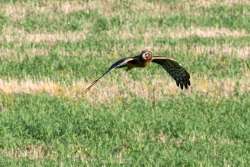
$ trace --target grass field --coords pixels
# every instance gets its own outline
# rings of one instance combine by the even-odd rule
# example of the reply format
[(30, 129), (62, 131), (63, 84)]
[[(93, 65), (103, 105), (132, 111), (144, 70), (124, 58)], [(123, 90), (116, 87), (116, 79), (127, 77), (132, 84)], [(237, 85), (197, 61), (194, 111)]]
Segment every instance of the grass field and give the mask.
[[(250, 0), (137, 0), (110, 0), (78, 1), (0, 0), (0, 166), (115, 166), (119, 165), (132, 166), (223, 166), (250, 166)], [(144, 47), (152, 47), (154, 55), (166, 56), (177, 60), (191, 73), (191, 89), (182, 91), (176, 87), (175, 83), (159, 66), (152, 64), (146, 69), (137, 69), (127, 72), (123, 70), (115, 70), (100, 81), (88, 94), (84, 95), (84, 89), (99, 76), (117, 59), (138, 54)]]

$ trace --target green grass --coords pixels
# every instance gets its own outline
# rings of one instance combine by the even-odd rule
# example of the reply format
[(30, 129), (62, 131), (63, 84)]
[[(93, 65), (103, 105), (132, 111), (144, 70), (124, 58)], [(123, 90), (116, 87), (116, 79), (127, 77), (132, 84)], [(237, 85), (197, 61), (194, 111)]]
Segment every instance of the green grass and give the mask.
[[(249, 160), (249, 146), (245, 144), (249, 143), (249, 120), (250, 112), (245, 109), (249, 107), (249, 95), (244, 95), (240, 98), (235, 99), (222, 99), (216, 102), (212, 99), (197, 95), (176, 97), (158, 102), (153, 106), (139, 98), (131, 99), (126, 102), (112, 105), (100, 105), (96, 107), (92, 107), (84, 102), (76, 102), (65, 99), (55, 98), (44, 95), (31, 96), (29, 95), (20, 95), (12, 97), (1, 95), (5, 112), (1, 114), (1, 139), (0, 147), (6, 150), (21, 148), (25, 149), (25, 145), (43, 145), (46, 152), (41, 163), (47, 163), (46, 160), (61, 158), (66, 165), (68, 161), (73, 162), (75, 161), (66, 158), (77, 156), (76, 149), (82, 148), (83, 153), (86, 157), (85, 162), (92, 163), (100, 162), (104, 164), (114, 163), (118, 163), (117, 155), (122, 152), (124, 163), (141, 165), (144, 164), (154, 164), (155, 159), (160, 164), (168, 163), (172, 165), (188, 165), (209, 164), (215, 166), (223, 165), (225, 160), (232, 165), (246, 164), (246, 160)], [(165, 139), (161, 141), (158, 136), (162, 133), (165, 135)]]
[(4, 14), (0, 13), (0, 34), (2, 34), (2, 30), (7, 23), (8, 23), (8, 19)]
[[(232, 29), (243, 29), (249, 32), (250, 20), (248, 16), (248, 12), (250, 9), (250, 5), (236, 5), (231, 7), (225, 6), (212, 6), (208, 8), (198, 7), (193, 7), (189, 10), (179, 11), (174, 12), (167, 15), (155, 16), (149, 15), (146, 11), (141, 14), (136, 13), (129, 8), (122, 6), (125, 11), (133, 14), (130, 19), (125, 19), (122, 17), (115, 15), (110, 17), (102, 16), (101, 13), (96, 10), (90, 11), (81, 11), (73, 12), (69, 14), (63, 14), (60, 12), (56, 12), (51, 15), (51, 13), (39, 14), (29, 12), (25, 18), (25, 19), (17, 23), (17, 26), (21, 27), (25, 30), (29, 32), (34, 31), (45, 31), (49, 32), (64, 31), (78, 31), (83, 29), (86, 27), (86, 23), (94, 23), (92, 29), (96, 33), (105, 30), (121, 28), (125, 26), (129, 26), (129, 28), (135, 28), (137, 29), (153, 27), (161, 28), (178, 27), (183, 27), (187, 28), (192, 26), (207, 27), (222, 27)], [(192, 16), (192, 12), (197, 12), (200, 16)]]
[(50, 32), (63, 31), (77, 31), (82, 30), (85, 26), (86, 23), (93, 21), (91, 18), (99, 16), (97, 12), (91, 12), (79, 11), (81, 12), (76, 12), (71, 14), (65, 15), (59, 13), (52, 18), (50, 14), (39, 14), (29, 13), (29, 14), (23, 21), (19, 23), (19, 26), (24, 28), (24, 30), (29, 32), (36, 31), (46, 31)]
[[(60, 5), (66, 2), (54, 3), (47, 1), (9, 1), (1, 0), (0, 5), (0, 121), (0, 166), (137, 166), (250, 166), (250, 160), (250, 99), (249, 82), (250, 60), (248, 55), (250, 26), (249, 13), (249, 4), (238, 4), (232, 5), (224, 3), (204, 6), (182, 0), (138, 1), (105, 1), (84, 2), (90, 5), (82, 9), (77, 8), (84, 3), (80, 1), (74, 0), (75, 9), (66, 13)], [(192, 90), (182, 92), (173, 90), (170, 83), (175, 84), (173, 80), (164, 78), (170, 77), (158, 65), (151, 65), (148, 69), (130, 71), (123, 79), (124, 72), (116, 70), (97, 84), (97, 89), (93, 89), (85, 96), (81, 98), (82, 93), (79, 87), (71, 84), (79, 81), (85, 85), (93, 80), (103, 72), (117, 59), (138, 54), (140, 50), (148, 46), (155, 47), (154, 54), (165, 56), (175, 59), (183, 65), (191, 74)], [(213, 34), (206, 37), (197, 35), (182, 35), (178, 37), (168, 37), (169, 33), (183, 33), (177, 31), (192, 31), (203, 31), (207, 33), (217, 30), (231, 32), (244, 32), (240, 35)], [(60, 36), (66, 39), (63, 33), (68, 33), (68, 40), (50, 40), (43, 42), (32, 41), (22, 37), (32, 36), (40, 33)], [(45, 82), (55, 81), (59, 88), (49, 88), (58, 92), (38, 91), (40, 79)], [(6, 11), (6, 7), (16, 7), (12, 11), (25, 9), (25, 15), (17, 19), (13, 13)], [(225, 52), (221, 48), (238, 50), (246, 47), (246, 58), (238, 52), (232, 54)], [(196, 47), (205, 48), (218, 48), (218, 53), (206, 51), (196, 52)], [(84, 38), (75, 40), (73, 35), (81, 32), (86, 33)], [(162, 11), (154, 9), (150, 5), (157, 4), (163, 7)], [(152, 90), (161, 94), (146, 95)], [(32, 50), (41, 50), (45, 55), (38, 54)], [(64, 88), (59, 87), (69, 86), (69, 96)], [(159, 85), (155, 80), (151, 78), (159, 78)], [(8, 40), (14, 33), (13, 40)], [(25, 82), (11, 82), (16, 80)], [(190, 8), (183, 7), (188, 4)], [(77, 92), (76, 97), (72, 93)], [(35, 83), (26, 82), (31, 80)]]

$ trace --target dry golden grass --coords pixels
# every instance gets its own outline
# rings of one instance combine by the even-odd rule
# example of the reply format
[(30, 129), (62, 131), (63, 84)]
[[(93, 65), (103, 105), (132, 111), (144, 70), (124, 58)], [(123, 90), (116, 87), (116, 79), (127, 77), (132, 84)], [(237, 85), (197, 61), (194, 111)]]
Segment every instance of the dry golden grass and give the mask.
[(88, 29), (86, 28), (85, 30), (77, 32), (59, 32), (53, 33), (43, 32), (39, 32), (29, 33), (24, 31), (24, 30), (8, 26), (3, 29), (3, 35), (0, 36), (0, 41), (3, 42), (16, 42), (18, 43), (23, 42), (42, 43), (42, 42), (49, 43), (53, 44), (59, 41), (72, 42), (84, 40), (87, 33), (88, 33)]
[[(59, 155), (56, 152), (48, 150), (47, 149), (44, 145), (40, 145), (36, 144), (37, 145), (31, 144), (29, 145), (23, 146), (18, 148), (10, 149), (0, 149), (0, 155), (1, 155), (14, 159), (23, 159), (38, 160), (42, 160), (46, 158), (50, 159), (51, 160), (56, 160)], [(85, 148), (80, 147), (77, 145), (71, 145), (70, 147), (75, 151), (72, 153), (68, 153), (68, 157), (70, 157), (76, 160), (80, 160), (83, 161), (87, 159), (88, 157), (88, 155), (84, 149)]]
[[(250, 47), (248, 46), (243, 46), (235, 47), (237, 46), (232, 46), (229, 44), (217, 45), (209, 46), (199, 45), (195, 45), (189, 46), (181, 44), (182, 45), (172, 46), (167, 45), (161, 46), (156, 46), (152, 48), (154, 53), (155, 52), (165, 50), (171, 50), (177, 52), (183, 53), (187, 52), (194, 57), (207, 55), (217, 57), (226, 57), (237, 58), (245, 60), (250, 58)], [(139, 47), (135, 47), (134, 50), (139, 49), (141, 49)], [(164, 56), (166, 55), (161, 55)]]
[(48, 49), (29, 48), (22, 51), (22, 54), (19, 53), (20, 51), (13, 49), (2, 49), (4, 48), (0, 49), (0, 55), (1, 59), (12, 59), (10, 60), (16, 59), (21, 60), (26, 57), (43, 56), (48, 56), (49, 52)]
[(47, 154), (46, 151), (45, 147), (42, 145), (28, 145), (23, 148), (12, 149), (6, 150), (0, 150), (0, 154), (1, 154), (8, 157), (15, 159), (26, 158), (30, 159), (35, 160), (43, 159), (46, 155)]
[[(87, 96), (85, 96), (84, 91), (85, 89), (88, 85), (88, 83), (81, 81), (76, 82), (71, 85), (68, 86), (59, 84), (51, 81), (33, 81), (28, 79), (26, 80), (0, 80), (0, 91), (7, 94), (18, 93), (36, 94), (39, 93), (46, 93), (52, 96), (62, 96), (72, 98), (85, 98), (91, 103), (99, 102), (103, 103), (114, 100), (114, 98), (120, 95), (120, 94), (117, 87), (114, 83), (110, 85), (108, 85), (102, 84), (102, 86), (98, 85), (91, 94), (87, 94)], [(113, 94), (111, 94), (106, 90), (111, 90)], [(100, 92), (96, 89), (101, 88)]]
[(206, 136), (206, 135), (202, 133), (200, 134), (190, 134), (189, 139), (188, 137), (188, 141), (190, 141), (194, 143), (203, 141), (207, 141), (212, 144), (215, 145), (232, 145), (237, 143), (238, 142), (237, 139), (233, 139), (235, 140), (229, 138), (225, 138), (221, 136), (220, 137)]
[(162, 30), (154, 28), (146, 29), (142, 33), (138, 32), (142, 30), (134, 29), (130, 30), (126, 29), (123, 29), (118, 32), (120, 38), (125, 39), (135, 39), (142, 38), (146, 41), (148, 41), (152, 39), (153, 38), (186, 38), (191, 36), (208, 37), (238, 37), (249, 36), (249, 34), (243, 30), (232, 30), (225, 28), (219, 28), (209, 27), (211, 28), (205, 27), (197, 27), (183, 28), (179, 27), (179, 28), (170, 29), (166, 29)]
[(83, 31), (84, 32), (66, 32), (48, 33), (38, 33), (26, 34), (26, 38), (24, 40), (29, 42), (36, 43), (44, 42), (49, 43), (54, 43), (60, 41), (71, 42), (83, 40), (85, 39), (85, 36), (87, 32)]
[(250, 1), (248, 0), (219, 0), (221, 1), (215, 0), (188, 0), (189, 5), (191, 3), (196, 6), (209, 7), (215, 5), (220, 5), (231, 6), (239, 4), (245, 5), (249, 5), (250, 3)]
[(124, 76), (118, 84), (115, 80), (106, 79), (102, 80), (85, 95), (84, 89), (91, 83), (84, 81), (77, 81), (70, 85), (64, 85), (51, 81), (47, 80), (43, 81), (33, 81), (28, 79), (24, 80), (0, 80), (0, 91), (7, 94), (18, 93), (25, 93), (32, 94), (43, 93), (47, 93), (52, 96), (62, 96), (71, 98), (76, 99), (76, 98), (88, 100), (87, 101), (92, 104), (103, 103), (110, 103), (114, 101), (121, 101), (127, 98), (134, 96), (140, 97), (146, 100), (156, 101), (168, 96), (177, 96), (183, 93), (186, 94), (199, 94), (206, 95), (212, 97), (230, 97), (234, 95), (237, 91), (240, 93), (250, 92), (250, 81), (249, 77), (244, 77), (237, 79), (225, 79), (221, 80), (215, 79), (211, 79), (204, 77), (202, 78), (194, 76), (191, 79), (192, 87), (188, 90), (183, 91), (179, 88), (177, 88), (175, 82), (171, 79), (167, 78), (163, 79), (159, 76), (147, 77), (139, 81), (131, 80), (124, 71)]
[[(237, 47), (226, 45), (220, 45), (222, 46), (216, 45), (218, 46), (193, 46), (190, 52), (201, 55), (204, 54), (208, 54), (212, 56), (226, 56), (235, 57), (243, 59), (247, 59), (250, 58), (250, 47), (246, 46), (242, 47)], [(184, 51), (188, 48), (184, 49), (186, 48), (183, 49)]]
[(164, 144), (164, 142), (165, 144), (168, 138), (168, 136), (161, 131), (157, 136), (156, 134), (156, 140), (159, 141), (159, 142)]
[(62, 88), (57, 84), (53, 82), (47, 81), (38, 81), (36, 82), (28, 79), (23, 81), (13, 80), (5, 81), (7, 80), (0, 80), (0, 90), (5, 93), (7, 94), (16, 93), (29, 93), (31, 94), (36, 93), (40, 93), (45, 92), (50, 94), (51, 95), (59, 95), (59, 93)]
[(0, 8), (0, 10), (8, 16), (14, 21), (18, 21), (22, 19), (29, 13), (33, 13), (38, 14), (38, 13), (51, 14), (56, 13), (54, 12), (67, 14), (69, 13), (78, 11), (83, 10), (92, 10), (96, 9), (95, 4), (78, 1), (51, 1), (47, 4), (45, 0), (44, 3), (38, 3), (40, 4), (32, 3), (17, 2), (13, 4), (2, 4)]
[(18, 3), (16, 4), (1, 4), (0, 9), (0, 11), (4, 13), (14, 21), (17, 21), (23, 19), (25, 17), (27, 10), (27, 8), (23, 7), (25, 6)]
[(238, 142), (237, 140), (233, 140), (228, 138), (220, 137), (222, 136), (218, 137), (208, 136), (202, 133), (198, 134), (196, 133), (192, 134), (192, 132), (186, 139), (174, 138), (169, 137), (166, 133), (160, 132), (159, 133), (153, 136), (152, 135), (152, 139), (158, 141), (159, 143), (168, 144), (173, 144), (178, 147), (179, 147), (186, 143), (187, 141), (190, 142), (194, 143), (207, 141), (211, 144), (216, 145), (233, 145), (237, 143)]
[[(185, 29), (180, 27), (174, 29), (168, 28), (170, 29), (158, 29), (154, 28), (139, 30), (136, 28), (132, 29), (132, 30), (124, 28), (115, 33), (112, 31), (108, 31), (108, 35), (115, 38), (128, 39), (144, 39), (146, 45), (153, 45), (152, 38), (186, 38), (191, 36), (208, 37), (238, 37), (249, 36), (249, 34), (243, 30), (232, 30), (225, 28), (220, 28), (190, 27), (189, 29)], [(16, 43), (25, 42), (40, 43), (44, 42), (53, 44), (59, 41), (72, 42), (84, 40), (89, 31), (91, 26), (89, 24), (83, 31), (73, 32), (57, 32), (53, 33), (43, 32), (36, 32), (28, 33), (21, 29), (12, 26), (8, 26), (4, 27), (2, 35), (0, 37), (0, 42), (18, 42)], [(241, 50), (240, 54), (245, 54), (240, 57), (246, 57), (246, 52)], [(133, 45), (130, 46), (133, 47)]]
[(149, 15), (157, 16), (165, 14), (170, 14), (174, 12), (180, 11), (185, 12), (191, 14), (196, 14), (191, 10), (196, 7), (209, 7), (213, 5), (228, 5), (230, 6), (238, 4), (242, 4), (249, 5), (250, 1), (248, 0), (224, 0), (220, 1), (214, 0), (190, 0), (182, 1), (173, 5), (172, 3), (165, 3), (158, 1), (149, 2), (144, 0), (132, 1), (124, 1), (106, 0), (100, 1), (96, 0), (90, 1), (80, 1), (76, 0), (70, 1), (58, 1), (60, 0), (52, 1), (45, 0), (40, 3), (32, 3), (18, 2), (11, 4), (2, 4), (0, 7), (0, 11), (4, 13), (12, 19), (12, 20), (17, 21), (22, 19), (29, 13), (45, 13), (50, 14), (55, 13), (63, 13), (67, 14), (72, 12), (83, 11), (87, 11), (96, 10), (101, 14), (106, 16), (123, 15), (130, 15), (125, 11), (119, 9), (130, 7), (130, 10), (139, 14), (142, 13), (142, 14), (146, 13)]
[(137, 0), (139, 1), (132, 1), (131, 4), (131, 8), (133, 12), (147, 14), (151, 16), (158, 16), (166, 14), (171, 14), (178, 11), (187, 12), (189, 13), (190, 9), (190, 4), (184, 2), (180, 3), (175, 3), (173, 6), (173, 3), (164, 3), (160, 1), (152, 1), (152, 2), (141, 0)]
[[(59, 50), (58, 53), (59, 54), (61, 55), (59, 56), (67, 56), (65, 57), (70, 56), (79, 56), (84, 57), (82, 56), (87, 55), (86, 57), (90, 55), (94, 57), (95, 56), (100, 56), (100, 54), (103, 54), (102, 51), (89, 50), (85, 49), (87, 50), (84, 50), (84, 52), (81, 50), (68, 51), (63, 48)], [(108, 55), (111, 56), (113, 55)], [(115, 58), (117, 58), (116, 56)]]
[[(109, 16), (120, 15), (121, 10), (115, 10), (120, 9), (125, 7), (129, 7), (133, 12), (140, 13), (146, 13), (150, 15), (156, 15), (169, 14), (178, 11), (187, 12), (191, 14), (193, 11), (189, 12), (194, 6), (201, 7), (199, 6), (208, 7), (214, 5), (225, 5), (230, 6), (238, 4), (243, 4), (248, 5), (250, 4), (249, 0), (224, 0), (220, 1), (212, 0), (186, 0), (179, 3), (166, 3), (159, 1), (153, 1), (151, 2), (143, 0), (133, 1), (126, 1), (104, 0), (102, 1), (95, 0), (86, 2), (80, 1), (54, 1), (46, 4), (48, 5), (41, 6), (41, 12), (46, 11), (54, 11), (66, 13), (69, 13), (82, 10), (88, 11), (92, 10), (96, 10), (105, 16)], [(39, 8), (35, 10), (39, 10)]]
[(95, 3), (92, 2), (94, 1), (90, 1), (86, 3), (87, 2), (81, 1), (66, 1), (68, 2), (59, 1), (59, 2), (50, 4), (48, 5), (52, 5), (47, 8), (55, 10), (61, 12), (62, 12), (66, 14), (78, 11), (85, 10), (85, 11), (88, 10), (92, 10), (96, 9)]
[(219, 2), (215, 0), (188, 0), (174, 5), (170, 3), (163, 3), (159, 1), (148, 2), (143, 0), (133, 1), (122, 1), (108, 0), (100, 1), (96, 0), (90, 1), (74, 1), (76, 0), (70, 1), (49, 1), (49, 4), (46, 0), (41, 3), (37, 4), (35, 3), (31, 3), (17, 2), (13, 4), (1, 4), (0, 10), (8, 16), (15, 21), (23, 19), (28, 13), (56, 13), (54, 12), (68, 14), (73, 12), (82, 11), (86, 11), (97, 10), (101, 14), (107, 16), (112, 16), (121, 14), (126, 15), (126, 13), (116, 9), (120, 9), (125, 7), (129, 7), (133, 12), (140, 13), (146, 13), (149, 15), (156, 15), (169, 14), (178, 11), (186, 12), (190, 13), (191, 8), (190, 4), (197, 7), (202, 6), (208, 7), (212, 5), (218, 4), (225, 5), (246, 4), (250, 4), (249, 0), (223, 0)]
[(68, 14), (74, 12), (81, 11), (85, 11), (98, 10), (101, 14), (106, 15), (111, 15), (113, 12), (112, 6), (114, 6), (116, 1), (112, 0), (98, 1), (99, 0), (93, 1), (47, 1), (47, 3), (46, 0), (41, 3), (32, 3), (18, 2), (11, 4), (2, 4), (0, 8), (0, 11), (4, 13), (8, 16), (14, 21), (18, 21), (24, 18), (27, 14), (32, 13), (36, 14), (40, 13), (46, 14), (61, 13)]

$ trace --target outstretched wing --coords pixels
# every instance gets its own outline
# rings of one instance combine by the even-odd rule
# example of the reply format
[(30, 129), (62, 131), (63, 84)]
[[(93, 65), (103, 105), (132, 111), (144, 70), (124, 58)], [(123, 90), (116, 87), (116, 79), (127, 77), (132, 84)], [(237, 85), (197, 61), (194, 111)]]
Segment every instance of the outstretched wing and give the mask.
[(156, 63), (160, 65), (175, 79), (177, 86), (183, 89), (184, 86), (186, 89), (191, 85), (190, 81), (190, 77), (189, 73), (185, 70), (185, 68), (178, 64), (175, 60), (170, 59), (163, 57), (157, 56), (152, 58), (152, 62)]
[(113, 69), (118, 68), (124, 67), (127, 66), (127, 63), (134, 60), (134, 58), (130, 58), (131, 57), (127, 58), (124, 58), (117, 61), (110, 66), (107, 71), (102, 74), (101, 76), (91, 83), (91, 85), (86, 88), (85, 91), (86, 92), (93, 86), (103, 77)]

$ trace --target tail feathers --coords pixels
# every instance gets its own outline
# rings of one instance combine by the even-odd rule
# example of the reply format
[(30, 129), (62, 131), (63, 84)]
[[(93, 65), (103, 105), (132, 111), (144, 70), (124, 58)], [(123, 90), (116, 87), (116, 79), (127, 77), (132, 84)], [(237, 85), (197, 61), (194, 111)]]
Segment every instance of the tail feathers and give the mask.
[(86, 88), (84, 92), (87, 93), (91, 88), (92, 87), (103, 77), (112, 69), (109, 69), (97, 79), (90, 84), (92, 85), (90, 85)]

